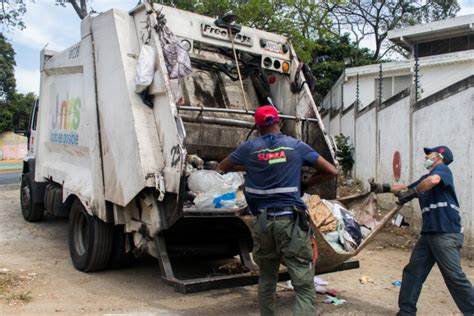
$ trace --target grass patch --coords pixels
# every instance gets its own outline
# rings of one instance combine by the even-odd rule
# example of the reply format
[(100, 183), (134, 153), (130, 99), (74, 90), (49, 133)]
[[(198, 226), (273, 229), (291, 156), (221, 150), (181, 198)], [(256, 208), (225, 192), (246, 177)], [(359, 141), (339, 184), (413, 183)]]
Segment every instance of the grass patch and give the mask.
[(2, 300), (6, 301), (9, 305), (26, 304), (32, 301), (32, 296), (30, 291), (24, 292), (13, 291), (22, 284), (22, 279), (18, 276), (11, 273), (2, 273), (0, 276), (0, 301)]
[(4, 296), (9, 293), (10, 289), (13, 288), (17, 283), (18, 285), (18, 278), (13, 275), (9, 274), (0, 274), (0, 297)]
[(31, 292), (27, 291), (28, 292), (20, 293), (12, 293), (6, 296), (5, 298), (8, 303), (11, 304), (15, 305), (20, 303), (22, 304), (26, 304), (32, 301), (32, 299)]

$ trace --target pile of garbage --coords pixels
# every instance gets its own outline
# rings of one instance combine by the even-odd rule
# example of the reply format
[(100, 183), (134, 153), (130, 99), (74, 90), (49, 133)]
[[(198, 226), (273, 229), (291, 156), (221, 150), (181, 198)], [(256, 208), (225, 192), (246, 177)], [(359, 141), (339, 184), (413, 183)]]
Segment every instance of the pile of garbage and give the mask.
[(317, 195), (310, 195), (304, 194), (303, 199), (308, 207), (309, 214), (313, 223), (316, 227), (324, 236), (326, 240), (332, 247), (338, 253), (352, 252), (356, 250), (361, 243), (371, 232), (371, 228), (365, 226), (358, 223), (355, 218), (353, 211), (348, 210), (339, 202), (322, 199)]
[(218, 162), (205, 162), (196, 155), (188, 155), (187, 172), (188, 177), (189, 199), (192, 203), (194, 207), (202, 209), (238, 209), (245, 208), (247, 205), (243, 192), (242, 187), (244, 183), (244, 179), (243, 172), (232, 172), (222, 175), (214, 170)]

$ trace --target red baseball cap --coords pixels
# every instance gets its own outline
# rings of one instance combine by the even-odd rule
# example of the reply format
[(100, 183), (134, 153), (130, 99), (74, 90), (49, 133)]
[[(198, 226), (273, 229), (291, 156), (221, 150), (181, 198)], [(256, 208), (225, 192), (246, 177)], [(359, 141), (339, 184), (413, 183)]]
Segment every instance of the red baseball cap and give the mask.
[(279, 120), (279, 116), (277, 110), (274, 106), (270, 105), (265, 105), (257, 108), (254, 115), (256, 125), (261, 127), (265, 127), (270, 126), (278, 122)]

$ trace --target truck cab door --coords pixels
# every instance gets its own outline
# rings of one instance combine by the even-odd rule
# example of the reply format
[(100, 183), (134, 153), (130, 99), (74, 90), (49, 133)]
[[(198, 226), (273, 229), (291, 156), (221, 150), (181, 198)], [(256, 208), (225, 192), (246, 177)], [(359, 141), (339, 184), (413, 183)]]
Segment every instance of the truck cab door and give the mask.
[(28, 137), (27, 150), (28, 148), (26, 159), (30, 159), (35, 157), (36, 138), (37, 136), (37, 125), (38, 115), (39, 105), (39, 101), (40, 100), (36, 99), (33, 106), (30, 118), (29, 126), (28, 127), (28, 132), (27, 130), (26, 135)]

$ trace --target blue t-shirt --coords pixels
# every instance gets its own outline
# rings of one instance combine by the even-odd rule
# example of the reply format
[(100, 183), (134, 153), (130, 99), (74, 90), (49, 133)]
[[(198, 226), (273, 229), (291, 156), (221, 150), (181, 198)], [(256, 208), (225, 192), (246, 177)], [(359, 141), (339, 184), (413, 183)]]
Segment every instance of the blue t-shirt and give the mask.
[(258, 214), (260, 209), (290, 207), (294, 206), (305, 209), (306, 207), (300, 196), (301, 170), (303, 165), (314, 166), (319, 156), (317, 152), (305, 143), (292, 137), (278, 133), (276, 134), (269, 134), (246, 142), (239, 146), (230, 156), (231, 161), (235, 164), (245, 166), (246, 171), (245, 182), (245, 195), (250, 209), (253, 214)]
[(462, 232), (459, 204), (456, 196), (452, 173), (446, 164), (439, 164), (433, 168), (430, 173), (423, 176), (408, 187), (414, 188), (423, 180), (429, 176), (433, 175), (437, 175), (441, 178), (441, 182), (431, 189), (431, 190), (419, 193), (419, 202), (422, 214), (422, 234), (437, 233), (458, 233)]

